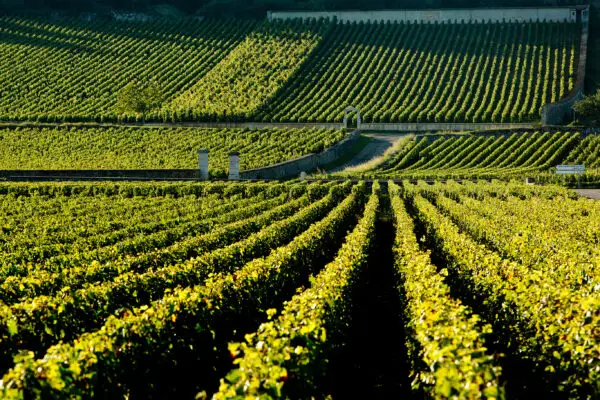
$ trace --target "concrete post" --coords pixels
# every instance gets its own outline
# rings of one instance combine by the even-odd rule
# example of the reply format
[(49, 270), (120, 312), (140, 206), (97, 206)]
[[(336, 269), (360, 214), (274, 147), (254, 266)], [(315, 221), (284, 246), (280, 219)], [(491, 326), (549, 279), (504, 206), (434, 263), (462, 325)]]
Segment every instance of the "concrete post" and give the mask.
[(230, 152), (229, 155), (229, 180), (239, 180), (240, 178), (239, 167), (239, 153), (237, 152)]
[(209, 165), (208, 156), (209, 150), (207, 149), (201, 149), (199, 150), (198, 151), (198, 160), (199, 178), (202, 180), (208, 180), (209, 178)]

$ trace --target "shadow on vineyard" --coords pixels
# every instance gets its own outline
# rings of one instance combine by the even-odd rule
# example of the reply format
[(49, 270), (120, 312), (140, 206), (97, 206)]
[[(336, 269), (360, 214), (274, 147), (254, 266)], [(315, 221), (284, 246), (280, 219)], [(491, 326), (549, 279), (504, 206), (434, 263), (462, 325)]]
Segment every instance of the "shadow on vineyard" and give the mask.
[(220, 380), (234, 367), (228, 347), (228, 343), (245, 341), (245, 335), (256, 331), (267, 318), (265, 311), (272, 308), (282, 310), (282, 304), (298, 292), (309, 286), (309, 277), (315, 275), (327, 264), (333, 260), (347, 233), (357, 222), (356, 216), (348, 215), (331, 237), (331, 245), (325, 247), (312, 258), (311, 263), (296, 271), (294, 278), (281, 280), (278, 290), (252, 294), (232, 291), (226, 295), (232, 297), (235, 307), (224, 308), (209, 315), (206, 321), (200, 316), (191, 314), (176, 320), (179, 327), (177, 336), (162, 341), (162, 348), (128, 361), (130, 364), (120, 370), (120, 381), (118, 385), (109, 379), (116, 372), (106, 371), (107, 379), (101, 379), (97, 389), (98, 393), (125, 393), (131, 399), (192, 398), (201, 391), (209, 397), (218, 390)]
[[(63, 50), (72, 53), (91, 55), (95, 52), (91, 47), (72, 44), (62, 42), (60, 37), (53, 38), (46, 35), (48, 37), (37, 39), (35, 44), (31, 46), (37, 49), (47, 49), (57, 51)], [(22, 37), (18, 35), (5, 32), (0, 37), (2, 44), (14, 46), (22, 45)]]
[(507, 399), (529, 399), (536, 398), (557, 399), (566, 398), (557, 392), (555, 383), (551, 383), (551, 376), (543, 371), (532, 362), (518, 355), (518, 345), (515, 341), (513, 334), (508, 330), (507, 321), (500, 318), (487, 318), (485, 306), (486, 299), (473, 293), (462, 283), (461, 278), (452, 268), (447, 268), (450, 262), (442, 253), (436, 243), (427, 234), (427, 230), (418, 217), (412, 201), (406, 201), (406, 207), (415, 222), (415, 233), (422, 251), (431, 251), (430, 257), (433, 264), (437, 266), (439, 270), (446, 268), (448, 272), (446, 280), (453, 297), (458, 299), (482, 317), (482, 323), (491, 323), (494, 332), (486, 337), (486, 346), (491, 354), (495, 354), (499, 356), (498, 362), (502, 369), (502, 379)]
[[(223, 313), (220, 321), (209, 329), (202, 329), (202, 321), (189, 320), (183, 323), (186, 329), (180, 330), (178, 335), (172, 338), (167, 348), (162, 349), (162, 354), (157, 357), (156, 351), (130, 361), (132, 364), (121, 370), (119, 386), (126, 388), (122, 391), (131, 399), (193, 398), (200, 390), (210, 394), (218, 389), (219, 381), (233, 366), (227, 346), (228, 342), (244, 340), (244, 334), (254, 331), (265, 317), (264, 312), (256, 309), (245, 313), (231, 311)], [(115, 382), (106, 382), (106, 387), (98, 385), (97, 390), (101, 393), (114, 393)]]
[[(395, 287), (394, 264), (392, 249), (395, 232), (390, 215), (389, 196), (381, 195), (381, 208), (376, 227), (376, 244), (369, 258), (368, 266), (361, 277), (362, 283), (355, 294), (356, 304), (351, 320), (351, 326), (347, 344), (337, 359), (333, 360), (331, 371), (331, 392), (334, 398), (349, 399), (359, 398), (370, 399), (411, 398), (407, 353), (402, 323), (401, 300)], [(384, 188), (381, 193), (388, 193)]]

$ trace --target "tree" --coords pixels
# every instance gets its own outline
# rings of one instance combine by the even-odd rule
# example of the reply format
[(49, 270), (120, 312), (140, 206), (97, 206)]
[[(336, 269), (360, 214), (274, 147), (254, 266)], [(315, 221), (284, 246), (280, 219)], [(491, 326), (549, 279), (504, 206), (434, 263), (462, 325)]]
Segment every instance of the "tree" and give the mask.
[(130, 82), (120, 92), (117, 100), (116, 109), (117, 113), (121, 115), (126, 114), (134, 114), (141, 115), (143, 120), (145, 120), (145, 116), (148, 111), (160, 107), (162, 98), (162, 96), (159, 85), (155, 82), (151, 82), (147, 85), (143, 85), (137, 82)]
[(575, 112), (580, 115), (587, 118), (591, 118), (596, 121), (600, 120), (600, 88), (595, 94), (590, 96), (586, 96), (581, 100), (576, 102), (574, 106)]

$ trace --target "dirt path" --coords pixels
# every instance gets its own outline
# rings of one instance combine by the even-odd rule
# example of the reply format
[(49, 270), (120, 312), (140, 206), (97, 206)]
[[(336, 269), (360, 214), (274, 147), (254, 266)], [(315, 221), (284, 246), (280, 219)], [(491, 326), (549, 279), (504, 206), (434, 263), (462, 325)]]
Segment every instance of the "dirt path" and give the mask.
[(596, 200), (600, 200), (600, 189), (574, 189), (574, 191), (580, 195), (580, 196)]
[[(344, 347), (342, 357), (329, 367), (331, 371), (335, 371), (335, 378), (331, 381), (333, 398), (346, 399), (408, 399), (413, 398), (409, 376), (410, 370), (403, 324), (403, 317), (401, 297), (396, 286), (398, 282), (394, 270), (394, 255), (392, 251), (395, 235), (388, 195), (384, 194), (381, 198), (382, 203), (375, 230), (376, 244), (369, 257), (369, 261), (359, 279), (361, 283), (353, 294), (357, 301), (349, 322), (351, 327), (347, 342)], [(385, 193), (384, 186), (381, 193)]]
[(397, 134), (375, 133), (361, 134), (372, 139), (357, 155), (345, 164), (328, 172), (339, 172), (347, 168), (362, 164), (374, 158), (381, 156), (385, 151), (396, 143), (400, 138), (407, 136), (407, 134)]

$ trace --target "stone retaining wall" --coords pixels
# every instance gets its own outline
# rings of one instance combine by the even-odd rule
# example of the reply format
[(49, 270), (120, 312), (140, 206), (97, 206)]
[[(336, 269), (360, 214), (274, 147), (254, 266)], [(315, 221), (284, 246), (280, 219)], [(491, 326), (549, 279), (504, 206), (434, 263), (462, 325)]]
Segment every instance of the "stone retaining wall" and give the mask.
[(279, 179), (299, 176), (303, 172), (309, 172), (337, 160), (348, 151), (360, 136), (360, 131), (355, 131), (350, 136), (320, 153), (311, 154), (292, 160), (266, 167), (239, 172), (241, 179)]
[(319, 11), (315, 12), (295, 11), (284, 11), (268, 12), (268, 20), (307, 19), (318, 19), (322, 18), (333, 19), (344, 22), (374, 22), (379, 21), (402, 22), (481, 22), (534, 21), (577, 22), (577, 7), (573, 7), (549, 7), (527, 8), (489, 8), (467, 9), (419, 10), (388, 10), (366, 11)]
[[(346, 127), (341, 123), (297, 123), (291, 122), (285, 123), (257, 122), (192, 122), (188, 123), (180, 123), (166, 124), (170, 127), (185, 127), (208, 128), (221, 128), (219, 129), (230, 128), (257, 129), (272, 129), (276, 128), (285, 129), (283, 128), (296, 129), (310, 128), (321, 129), (341, 129)], [(146, 124), (140, 126), (150, 127), (165, 126), (165, 124), (146, 123)]]
[(48, 127), (52, 128), (57, 127), (90, 128), (115, 127), (163, 128), (214, 128), (223, 129), (227, 128), (250, 129), (273, 129), (278, 128), (282, 129), (286, 128), (295, 129), (311, 128), (318, 129), (341, 129), (345, 128), (344, 123), (295, 123), (291, 122), (287, 123), (253, 122), (192, 122), (170, 123), (132, 123), (128, 122), (120, 123), (107, 123), (87, 122), (75, 123), (71, 122), (57, 123), (8, 121), (6, 122), (0, 122), (0, 128), (39, 128)]
[(566, 120), (569, 120), (573, 118), (573, 107), (575, 102), (583, 98), (584, 89), (582, 85), (575, 93), (570, 95), (569, 97), (558, 102), (547, 104), (543, 106), (541, 111), (542, 125), (558, 125), (562, 123)]
[(582, 11), (582, 31), (580, 44), (579, 61), (577, 71), (577, 80), (573, 89), (561, 100), (555, 103), (547, 104), (542, 107), (541, 114), (541, 120), (543, 125), (557, 125), (562, 123), (565, 119), (569, 119), (573, 114), (573, 106), (575, 102), (583, 97), (586, 67), (587, 53), (587, 47), (589, 31), (589, 7)]
[[(148, 128), (210, 128), (267, 129), (282, 128), (300, 129), (304, 128), (321, 129), (343, 129), (347, 127), (342, 123), (258, 123), (254, 122), (222, 123), (180, 123), (170, 124), (148, 123), (144, 124), (126, 123), (121, 124), (103, 123), (54, 123), (11, 122), (7, 123), (0, 123), (0, 128), (12, 129), (16, 128), (71, 127), (84, 129), (89, 128), (129, 127)], [(452, 131), (501, 129), (524, 128), (533, 128), (533, 123), (366, 123), (362, 122), (359, 129), (365, 131), (387, 131), (410, 132), (438, 131), (443, 130)]]
[(195, 180), (200, 178), (199, 169), (159, 169), (157, 170), (0, 170), (0, 179), (11, 180), (115, 180)]
[(413, 133), (420, 132), (447, 131), (454, 131), (459, 132), (464, 131), (487, 130), (526, 129), (533, 129), (535, 124), (528, 123), (447, 123), (362, 123), (360, 128), (364, 131), (388, 131), (409, 132)]
[[(199, 169), (156, 169), (154, 170), (0, 170), (0, 179), (9, 180), (41, 181), (68, 180), (197, 180), (201, 178)], [(311, 154), (289, 161), (261, 168), (243, 171), (240, 172), (240, 179), (248, 180), (261, 179), (278, 179), (298, 176), (302, 171), (309, 172), (327, 164), (335, 161), (351, 148), (360, 135), (360, 132), (356, 131), (343, 140), (320, 153)], [(239, 156), (243, 158), (243, 152)]]

